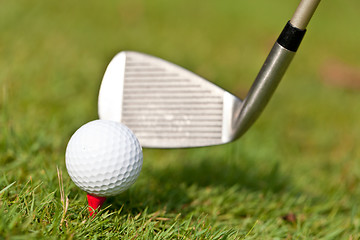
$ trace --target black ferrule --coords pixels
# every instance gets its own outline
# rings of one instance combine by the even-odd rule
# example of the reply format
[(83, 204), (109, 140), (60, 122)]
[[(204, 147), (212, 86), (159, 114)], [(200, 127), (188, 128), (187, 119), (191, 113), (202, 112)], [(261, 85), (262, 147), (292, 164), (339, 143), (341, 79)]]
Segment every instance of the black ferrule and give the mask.
[(306, 29), (304, 30), (299, 29), (295, 27), (293, 27), (289, 20), (288, 22), (281, 33), (277, 41), (281, 46), (291, 51), (296, 52), (303, 38), (306, 31)]

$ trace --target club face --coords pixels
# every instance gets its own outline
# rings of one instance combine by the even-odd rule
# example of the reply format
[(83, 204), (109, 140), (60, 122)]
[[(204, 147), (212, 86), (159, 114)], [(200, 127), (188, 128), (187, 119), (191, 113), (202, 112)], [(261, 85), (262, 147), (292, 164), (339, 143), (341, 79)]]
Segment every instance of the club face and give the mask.
[(106, 71), (101, 85), (98, 102), (99, 118), (109, 120), (120, 121), (132, 129), (143, 147), (156, 148), (175, 148), (196, 147), (223, 144), (231, 141), (236, 138), (235, 120), (240, 112), (242, 101), (219, 87), (183, 68), (159, 58), (136, 52), (121, 52), (113, 58)]

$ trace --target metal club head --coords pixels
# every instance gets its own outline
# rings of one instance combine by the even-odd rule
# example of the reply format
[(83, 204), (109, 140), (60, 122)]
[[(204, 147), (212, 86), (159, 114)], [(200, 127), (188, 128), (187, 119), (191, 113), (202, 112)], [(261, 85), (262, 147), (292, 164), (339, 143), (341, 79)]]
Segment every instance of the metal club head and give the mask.
[(243, 101), (201, 77), (181, 67), (161, 59), (141, 53), (128, 51), (122, 52), (115, 56), (107, 68), (101, 85), (98, 102), (98, 111), (101, 119), (120, 121), (132, 129), (143, 147), (156, 148), (178, 148), (208, 146), (227, 143), (236, 139), (246, 132), (256, 120), (267, 104), (290, 63), (302, 40), (309, 22), (320, 0), (302, 0), (299, 5), (292, 19), (288, 22), (275, 43), (252, 85), (246, 97)]
[(98, 106), (100, 119), (119, 121), (131, 128), (143, 147), (156, 148), (172, 148), (195, 147), (222, 144), (232, 141), (235, 137), (234, 120), (238, 114), (242, 104), (241, 100), (201, 77), (183, 68), (162, 59), (136, 52), (124, 51), (115, 56), (107, 67), (100, 89)]

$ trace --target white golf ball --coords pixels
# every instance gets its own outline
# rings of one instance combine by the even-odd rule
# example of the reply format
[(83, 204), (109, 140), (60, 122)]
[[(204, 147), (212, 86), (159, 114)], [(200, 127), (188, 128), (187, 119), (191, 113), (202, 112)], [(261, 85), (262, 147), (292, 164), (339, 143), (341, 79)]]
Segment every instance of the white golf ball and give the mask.
[(78, 187), (90, 194), (97, 196), (104, 197), (116, 195), (126, 190), (135, 182), (139, 175), (142, 167), (143, 159), (142, 149), (139, 142), (131, 130), (123, 124), (117, 122), (104, 120), (96, 120), (88, 123), (79, 128), (72, 136), (66, 148), (66, 167), (71, 178)]

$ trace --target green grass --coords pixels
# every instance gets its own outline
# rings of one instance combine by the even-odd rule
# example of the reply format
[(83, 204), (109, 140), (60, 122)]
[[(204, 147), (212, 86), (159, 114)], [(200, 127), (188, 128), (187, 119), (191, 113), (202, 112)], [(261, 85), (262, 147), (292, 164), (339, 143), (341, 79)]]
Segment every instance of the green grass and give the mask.
[[(136, 50), (159, 56), (184, 66), (241, 96), (246, 92), (278, 34), (295, 9), (297, 1), (217, 1), (163, 0), (143, 1), (137, 0), (111, 1), (18, 1), (1, 1), (0, 18), (0, 239), (188, 239), (360, 239), (359, 187), (360, 177), (360, 92), (323, 84), (320, 80), (319, 69), (326, 60), (334, 58), (360, 68), (358, 18), (359, 1), (323, 1), (310, 25), (302, 46), (274, 97), (261, 117), (244, 137), (231, 144), (206, 148), (174, 150), (156, 150), (144, 149), (144, 165), (139, 179), (129, 190), (118, 196), (108, 199), (102, 211), (93, 219), (88, 218), (85, 194), (72, 183), (66, 172), (64, 154), (67, 142), (74, 131), (83, 124), (97, 118), (97, 95), (101, 79), (108, 61), (120, 50)], [(290, 218), (295, 213), (296, 220)]]

